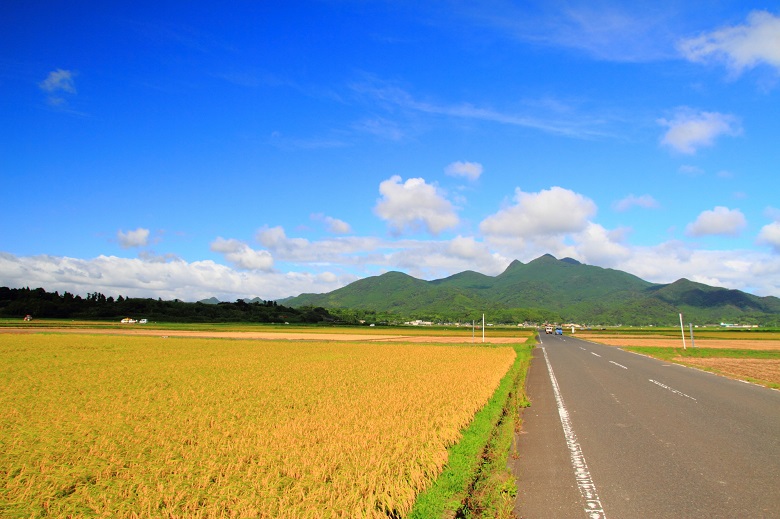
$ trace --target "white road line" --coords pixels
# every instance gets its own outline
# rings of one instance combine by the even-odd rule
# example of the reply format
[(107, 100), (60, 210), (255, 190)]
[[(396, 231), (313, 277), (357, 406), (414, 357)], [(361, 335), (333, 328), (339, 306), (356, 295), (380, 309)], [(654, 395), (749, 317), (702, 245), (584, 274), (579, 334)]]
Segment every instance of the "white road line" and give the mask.
[(660, 382), (656, 381), (652, 379), (649, 379), (649, 381), (678, 395), (697, 401), (697, 399), (693, 397), (672, 388)]
[(594, 352), (589, 352), (593, 355), (598, 356), (596, 357), (600, 357), (602, 356)]
[(545, 348), (542, 348), (549, 373), (566, 441), (579, 490), (585, 501), (584, 511), (589, 519), (605, 519), (606, 516), (590, 474), (583, 454), (570, 420), (568, 411), (563, 401), (560, 390)]
[(613, 361), (608, 361), (611, 363), (619, 367), (627, 370), (628, 368), (625, 366)]

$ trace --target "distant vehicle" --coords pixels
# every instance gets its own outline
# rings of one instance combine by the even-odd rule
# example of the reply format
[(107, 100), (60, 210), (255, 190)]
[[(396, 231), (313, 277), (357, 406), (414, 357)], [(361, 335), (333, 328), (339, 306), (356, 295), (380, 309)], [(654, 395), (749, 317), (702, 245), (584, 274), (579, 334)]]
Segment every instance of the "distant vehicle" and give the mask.
[(144, 318), (145, 319), (141, 319), (137, 322), (139, 322), (139, 324), (147, 324), (148, 322), (148, 320)]
[(545, 327), (545, 333), (548, 334), (552, 334), (553, 332), (553, 327), (550, 325), (549, 325)]
[(563, 332), (561, 327), (557, 327), (555, 330), (555, 335), (563, 335)]

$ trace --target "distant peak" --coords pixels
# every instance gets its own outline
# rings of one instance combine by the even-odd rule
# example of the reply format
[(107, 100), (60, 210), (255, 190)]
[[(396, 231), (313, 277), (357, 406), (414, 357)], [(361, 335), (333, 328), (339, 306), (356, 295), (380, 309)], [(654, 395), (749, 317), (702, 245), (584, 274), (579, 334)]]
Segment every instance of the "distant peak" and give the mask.
[(557, 258), (552, 255), (548, 253), (537, 258), (530, 263), (539, 263), (558, 262)]
[(572, 258), (568, 257), (567, 257), (560, 260), (562, 262), (574, 265), (581, 265), (582, 263)]

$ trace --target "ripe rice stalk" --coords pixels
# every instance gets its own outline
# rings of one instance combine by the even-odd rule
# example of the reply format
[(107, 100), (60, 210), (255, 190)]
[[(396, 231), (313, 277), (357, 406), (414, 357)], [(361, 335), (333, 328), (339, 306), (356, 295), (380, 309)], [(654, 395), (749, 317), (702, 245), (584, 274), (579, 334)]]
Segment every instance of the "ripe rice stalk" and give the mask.
[(408, 513), (417, 493), (429, 486), (447, 462), (447, 447), (459, 440), (459, 432), (486, 402), (516, 355), (511, 348), (402, 343), (256, 341), (50, 334), (0, 337), (0, 440), (0, 475), (3, 481), (0, 510), (10, 515), (145, 517), (383, 517)]

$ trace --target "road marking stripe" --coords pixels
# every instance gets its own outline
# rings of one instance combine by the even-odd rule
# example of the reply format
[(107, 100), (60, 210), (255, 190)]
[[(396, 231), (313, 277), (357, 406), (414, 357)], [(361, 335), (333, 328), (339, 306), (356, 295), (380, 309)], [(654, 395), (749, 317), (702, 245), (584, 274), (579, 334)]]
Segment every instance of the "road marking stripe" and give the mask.
[(602, 356), (594, 352), (589, 352), (593, 355), (598, 356), (596, 357), (600, 357)]
[(627, 370), (628, 368), (625, 366), (613, 361), (608, 361), (611, 363), (619, 367)]
[(656, 381), (652, 379), (649, 379), (649, 381), (678, 395), (697, 401), (697, 399), (693, 397), (672, 388), (660, 382)]
[(570, 420), (568, 411), (563, 401), (560, 390), (545, 348), (542, 348), (549, 373), (566, 441), (579, 490), (585, 501), (584, 511), (589, 519), (605, 519), (606, 516), (590, 474), (583, 454)]

